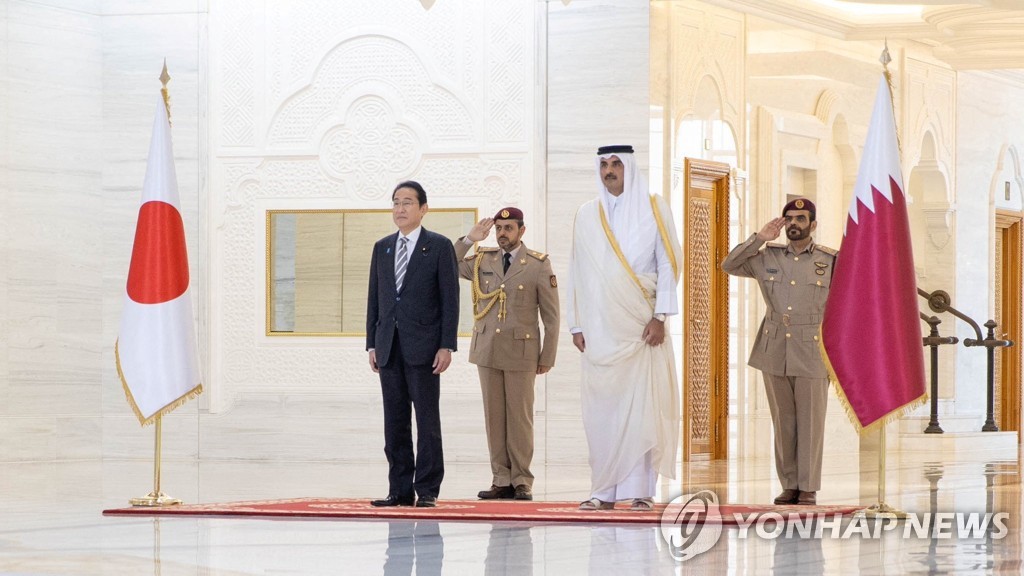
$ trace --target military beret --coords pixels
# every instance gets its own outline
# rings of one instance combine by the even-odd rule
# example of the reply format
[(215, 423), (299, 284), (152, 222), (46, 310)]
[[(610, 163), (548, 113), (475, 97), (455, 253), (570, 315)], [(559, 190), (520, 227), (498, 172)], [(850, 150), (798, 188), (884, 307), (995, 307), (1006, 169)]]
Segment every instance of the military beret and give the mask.
[(612, 154), (628, 153), (631, 154), (635, 152), (631, 145), (609, 145), (600, 147), (597, 152), (597, 155), (602, 156)]
[(789, 210), (809, 210), (813, 220), (816, 215), (816, 208), (814, 204), (811, 200), (804, 198), (799, 198), (792, 200), (785, 205), (782, 211), (783, 217)]
[(493, 219), (498, 220), (498, 219), (515, 220), (524, 220), (523, 212), (520, 209), (512, 207), (505, 207), (498, 211), (495, 215)]

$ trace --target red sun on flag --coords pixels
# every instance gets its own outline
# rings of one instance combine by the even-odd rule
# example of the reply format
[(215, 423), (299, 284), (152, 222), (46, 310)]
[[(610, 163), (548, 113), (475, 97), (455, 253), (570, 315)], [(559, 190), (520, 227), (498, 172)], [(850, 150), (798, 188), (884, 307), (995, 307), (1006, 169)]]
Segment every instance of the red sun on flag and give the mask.
[(184, 229), (181, 215), (173, 205), (159, 201), (148, 201), (140, 209), (127, 283), (127, 292), (131, 300), (143, 304), (157, 304), (170, 301), (182, 295), (189, 287), (189, 273)]

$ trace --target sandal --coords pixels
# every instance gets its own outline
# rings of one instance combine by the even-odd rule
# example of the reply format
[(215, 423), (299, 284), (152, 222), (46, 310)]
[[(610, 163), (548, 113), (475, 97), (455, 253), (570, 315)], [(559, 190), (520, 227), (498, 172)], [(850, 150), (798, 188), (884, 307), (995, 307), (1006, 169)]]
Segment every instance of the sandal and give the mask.
[(580, 503), (579, 510), (589, 511), (602, 510), (610, 510), (614, 508), (614, 502), (605, 502), (596, 498), (592, 498)]
[(630, 508), (631, 511), (646, 512), (650, 512), (654, 510), (654, 505), (653, 498), (635, 498), (632, 500), (632, 504)]

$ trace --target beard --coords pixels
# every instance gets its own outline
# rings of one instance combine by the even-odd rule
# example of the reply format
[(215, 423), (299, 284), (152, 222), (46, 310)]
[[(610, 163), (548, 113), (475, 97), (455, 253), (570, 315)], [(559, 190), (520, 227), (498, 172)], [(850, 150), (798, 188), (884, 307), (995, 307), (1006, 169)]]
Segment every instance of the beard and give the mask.
[(792, 241), (797, 241), (805, 239), (810, 236), (810, 227), (806, 228), (788, 227), (786, 233), (787, 231), (787, 238)]

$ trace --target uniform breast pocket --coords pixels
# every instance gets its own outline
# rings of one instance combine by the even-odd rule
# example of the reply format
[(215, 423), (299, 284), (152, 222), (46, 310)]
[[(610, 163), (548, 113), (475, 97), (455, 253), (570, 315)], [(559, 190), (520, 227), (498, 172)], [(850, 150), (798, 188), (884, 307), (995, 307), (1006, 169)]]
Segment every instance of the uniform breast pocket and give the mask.
[(831, 281), (831, 271), (827, 269), (818, 269), (820, 270), (824, 270), (824, 274), (816, 274), (808, 280), (808, 284), (817, 287), (828, 289)]
[(825, 274), (821, 275), (816, 274), (807, 281), (807, 291), (811, 298), (819, 305), (823, 305), (828, 295), (831, 279), (831, 270), (826, 270)]
[[(824, 269), (824, 274), (819, 274), (815, 273), (807, 280), (806, 289), (803, 291), (806, 295), (805, 299), (807, 303), (812, 309), (823, 310), (829, 294), (829, 290), (831, 279), (831, 269)], [(816, 270), (823, 270), (821, 267)]]
[(513, 290), (515, 294), (513, 301), (518, 305), (535, 305), (537, 301), (536, 294), (536, 288), (532, 284), (522, 283), (513, 285)]
[(761, 285), (764, 292), (768, 295), (772, 295), (775, 291), (780, 282), (780, 275), (777, 273), (765, 273), (761, 279)]

